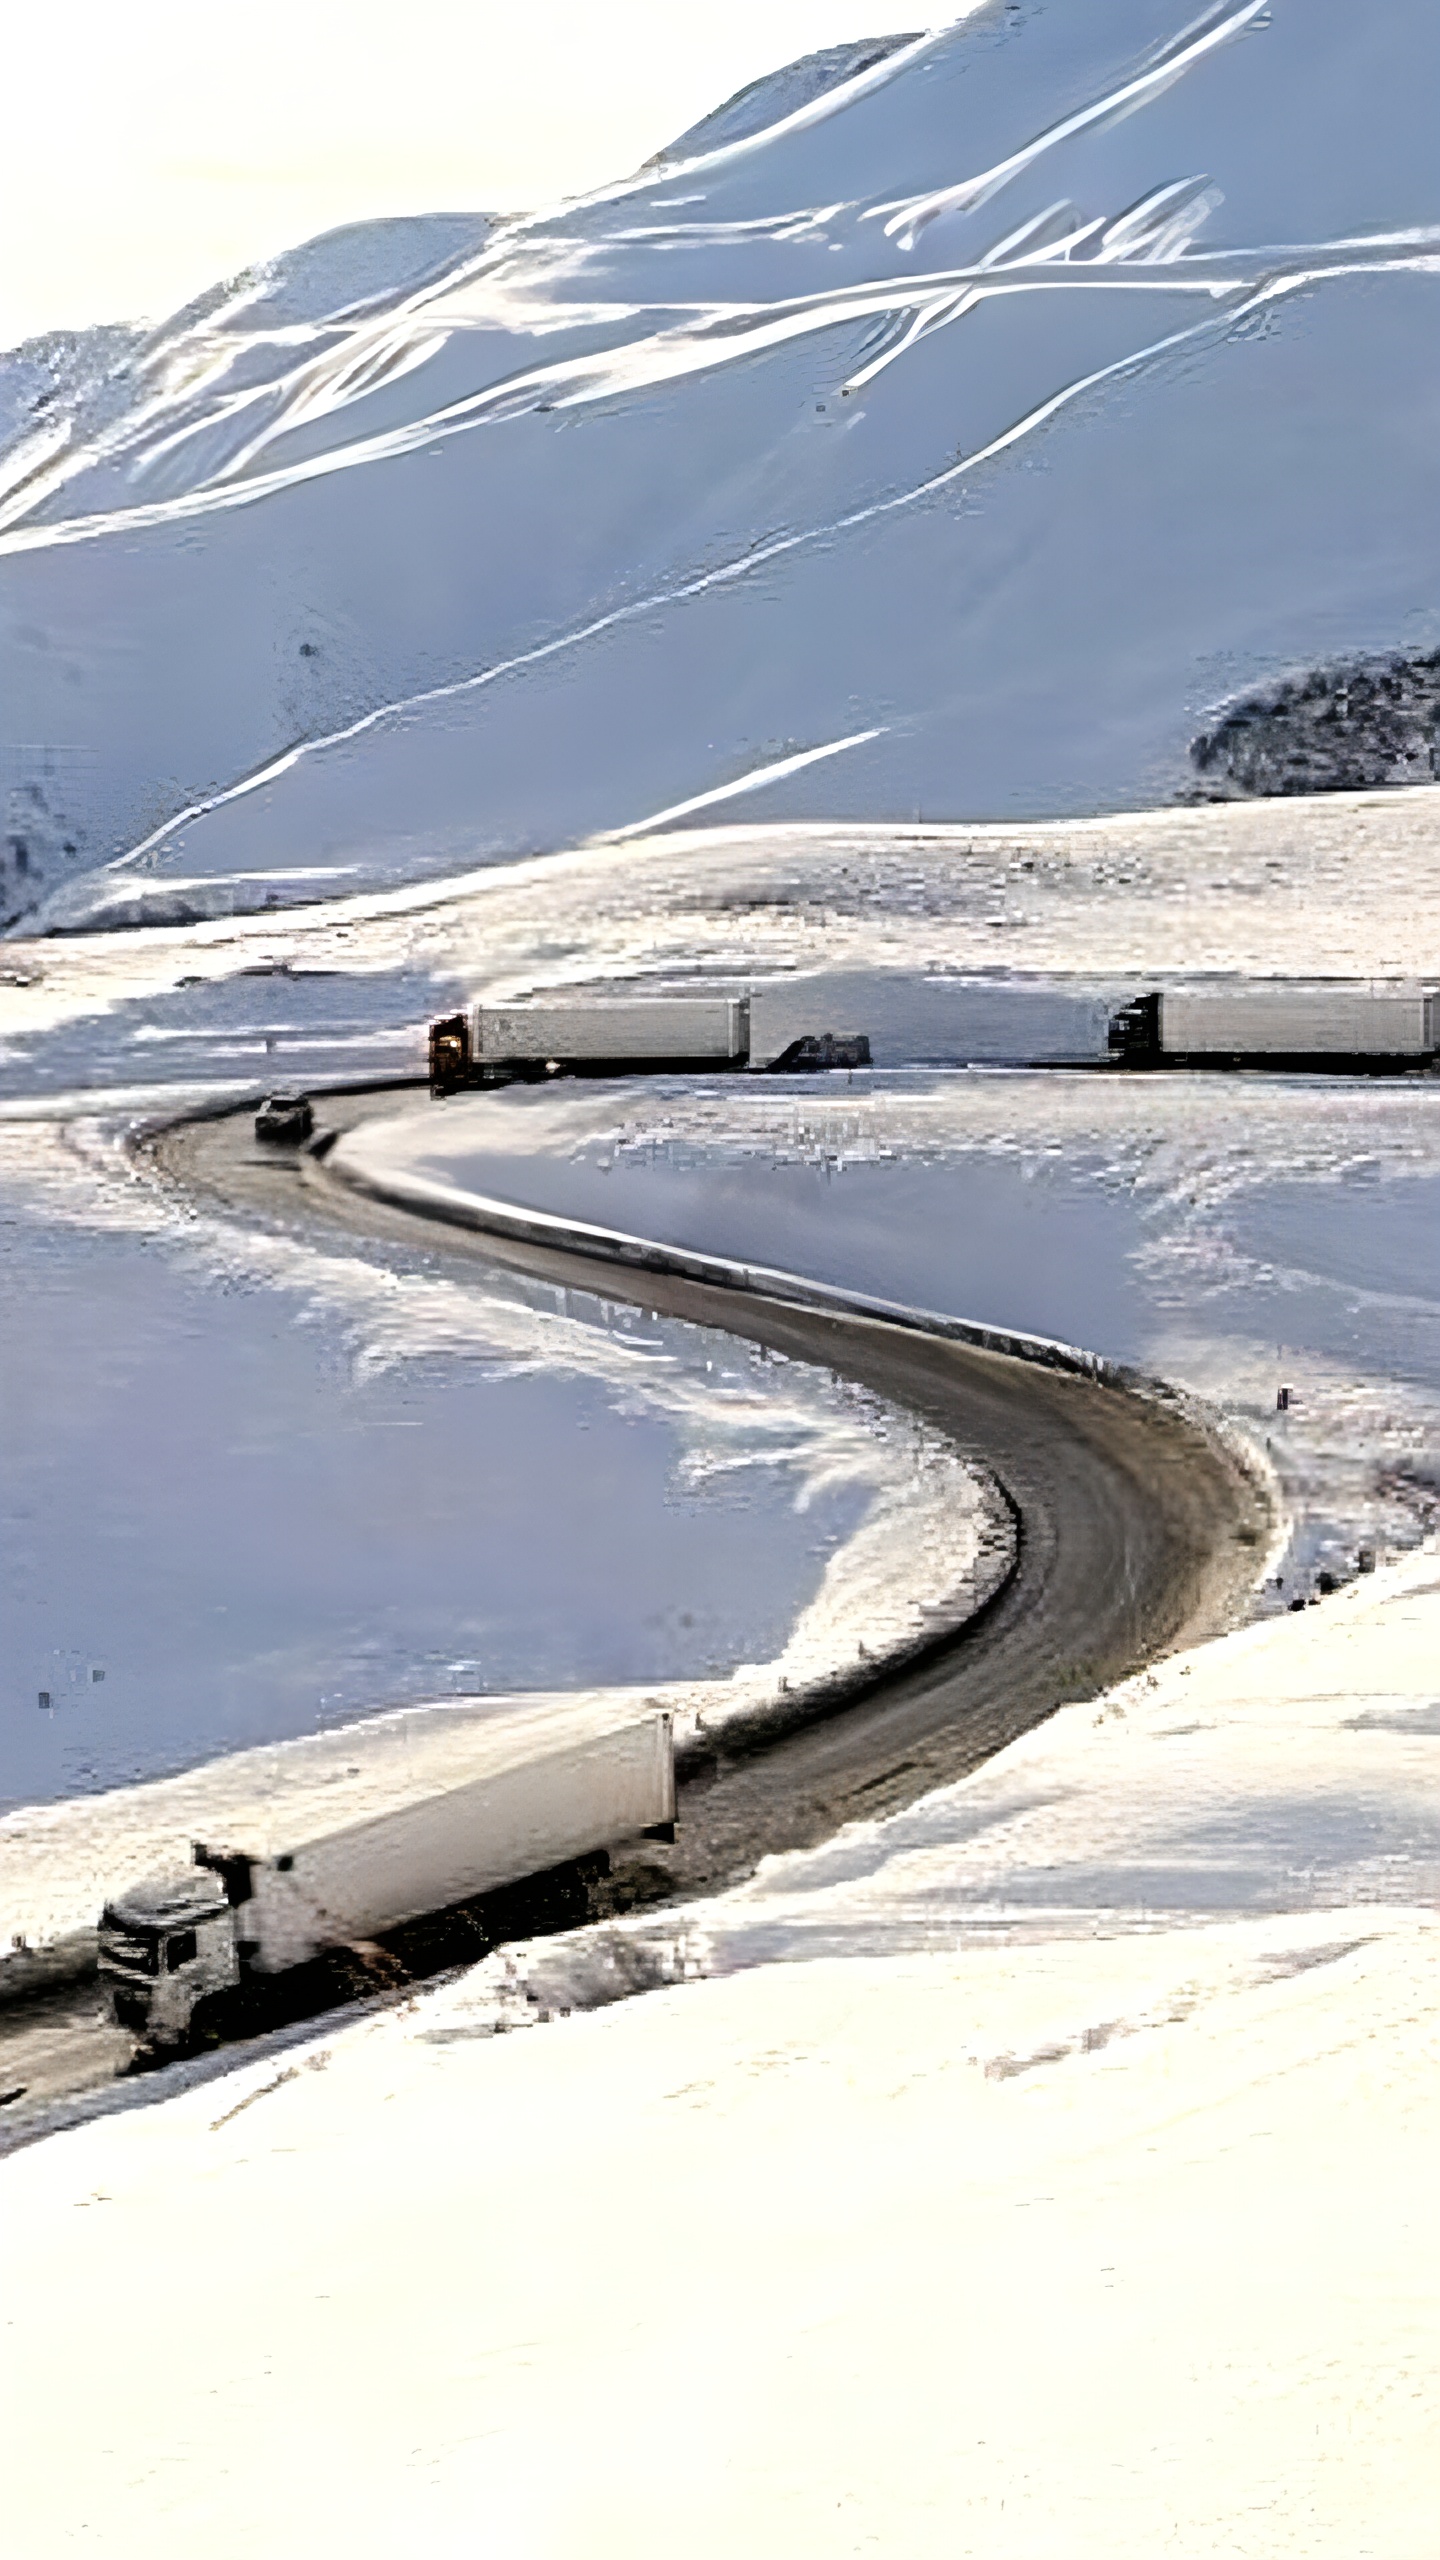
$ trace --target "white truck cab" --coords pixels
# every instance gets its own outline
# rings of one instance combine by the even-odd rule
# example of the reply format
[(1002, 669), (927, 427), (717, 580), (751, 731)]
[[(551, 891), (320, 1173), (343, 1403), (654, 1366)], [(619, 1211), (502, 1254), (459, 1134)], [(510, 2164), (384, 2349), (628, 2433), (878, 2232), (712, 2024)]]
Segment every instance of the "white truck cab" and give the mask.
[(222, 1877), (199, 1866), (180, 1875), (139, 1884), (104, 1907), (99, 1932), (99, 1969), (109, 1987), (114, 2018), (155, 2047), (174, 2047), (187, 2040), (200, 2002), (233, 1989), (241, 1975), (234, 1916)]

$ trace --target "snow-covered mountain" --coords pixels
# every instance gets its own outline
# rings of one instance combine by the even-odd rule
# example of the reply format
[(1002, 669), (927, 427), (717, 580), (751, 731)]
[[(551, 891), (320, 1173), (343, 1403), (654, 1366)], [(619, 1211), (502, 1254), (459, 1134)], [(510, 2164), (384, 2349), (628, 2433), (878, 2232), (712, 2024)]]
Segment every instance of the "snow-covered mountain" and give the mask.
[(1197, 20), (1187, 0), (989, 0), (956, 27), (894, 48), (847, 47), (737, 102), (626, 184), (532, 218), (378, 225), (317, 243), (211, 297), (140, 343), (108, 341), (92, 374), (71, 350), (43, 403), (8, 378), (17, 424), (0, 456), (0, 696), (10, 836), (1, 913), (52, 922), (206, 912), (401, 880), (699, 812), (893, 819), (1041, 815), (1167, 799), (1192, 779), (1186, 750), (1230, 702), (1314, 665), (1440, 643), (1440, 156), (1440, 16), (1422, 0), (1226, 0)]

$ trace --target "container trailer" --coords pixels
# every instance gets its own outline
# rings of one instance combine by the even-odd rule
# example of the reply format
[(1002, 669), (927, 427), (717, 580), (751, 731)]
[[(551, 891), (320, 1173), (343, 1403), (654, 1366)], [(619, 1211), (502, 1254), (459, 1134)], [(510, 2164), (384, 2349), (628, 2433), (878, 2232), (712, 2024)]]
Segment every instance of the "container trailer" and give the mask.
[(431, 1088), (441, 1093), (476, 1083), (540, 1078), (548, 1073), (621, 1073), (668, 1068), (678, 1071), (743, 1067), (748, 1057), (748, 1001), (743, 997), (687, 996), (621, 998), (579, 998), (500, 1005), (480, 1004), (431, 1026)]
[(1111, 1056), (1126, 1065), (1269, 1065), (1334, 1070), (1412, 1066), (1430, 1062), (1440, 1044), (1440, 993), (1426, 988), (1335, 983), (1309, 985), (1254, 982), (1236, 987), (1151, 991), (1132, 999), (1111, 1017), (1108, 1046)]
[(191, 1868), (131, 1887), (104, 1906), (98, 1959), (116, 2020), (154, 2051), (179, 2048), (249, 1980), (284, 1973), (331, 1951), (364, 1946), (401, 1924), (644, 1837), (674, 1837), (675, 1789), (672, 1718), (658, 1710), (580, 1738), (542, 1730), (527, 1738), (523, 1716), (478, 1734), (446, 1784), (421, 1774), (412, 1790), (391, 1769), (380, 1790), (363, 1765), (319, 1791), (299, 1789), (270, 1837), (244, 1833), (222, 1845), (196, 1842)]
[(571, 996), (498, 1005), (483, 1002), (431, 1024), (429, 1053), (431, 1091), (440, 1097), (472, 1085), (539, 1079), (549, 1075), (740, 1070), (756, 1063), (790, 1070), (815, 1071), (869, 1064), (867, 1036), (793, 1024), (780, 1054), (752, 1055), (752, 996), (696, 994), (614, 997)]

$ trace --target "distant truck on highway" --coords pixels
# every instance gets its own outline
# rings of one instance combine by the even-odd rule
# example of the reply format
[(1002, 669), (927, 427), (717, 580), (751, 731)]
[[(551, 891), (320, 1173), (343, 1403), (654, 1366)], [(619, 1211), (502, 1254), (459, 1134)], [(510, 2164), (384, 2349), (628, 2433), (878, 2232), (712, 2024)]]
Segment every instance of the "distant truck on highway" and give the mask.
[[(752, 1064), (752, 998), (702, 993), (666, 996), (596, 997), (578, 991), (573, 997), (500, 1005), (481, 1003), (432, 1023), (428, 1037), (431, 1091), (439, 1097), (474, 1085), (538, 1079), (547, 1075), (740, 1070)], [(772, 1068), (798, 1070), (867, 1066), (871, 1061), (868, 1037), (827, 1031), (791, 1038), (778, 1056), (763, 1061)]]
[(645, 1837), (674, 1838), (675, 1788), (672, 1718), (657, 1710), (596, 1735), (525, 1738), (523, 1717), (478, 1737), (449, 1785), (423, 1779), (411, 1793), (388, 1774), (378, 1808), (375, 1785), (328, 1782), (326, 1795), (338, 1799), (328, 1821), (296, 1809), (299, 1828), (284, 1846), (246, 1837), (222, 1847), (196, 1842), (191, 1869), (130, 1888), (106, 1905), (100, 1922), (99, 1965), (116, 2021), (154, 2052), (179, 2049), (210, 2021), (220, 2024), (247, 1981), (282, 1974), (337, 1949), (362, 1948), (404, 1923)]
[(1425, 988), (1338, 983), (1306, 985), (1253, 982), (1245, 986), (1148, 992), (1131, 1000), (1111, 1017), (1108, 1038), (1109, 1055), (1126, 1066), (1220, 1066), (1265, 1065), (1316, 1070), (1379, 1069), (1427, 1064), (1440, 1046), (1440, 993)]

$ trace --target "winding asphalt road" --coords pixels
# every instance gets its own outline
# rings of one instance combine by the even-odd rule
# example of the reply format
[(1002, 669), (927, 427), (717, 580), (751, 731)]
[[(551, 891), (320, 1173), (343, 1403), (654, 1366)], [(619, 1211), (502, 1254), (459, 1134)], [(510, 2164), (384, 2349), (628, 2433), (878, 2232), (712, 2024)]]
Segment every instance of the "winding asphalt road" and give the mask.
[[(830, 1713), (758, 1748), (724, 1748), (682, 1781), (678, 1840), (619, 1865), (607, 1884), (591, 1888), (590, 1915), (693, 1897), (740, 1879), (767, 1853), (816, 1844), (851, 1819), (887, 1813), (970, 1771), (1065, 1702), (1094, 1695), (1164, 1651), (1216, 1631), (1240, 1614), (1270, 1539), (1268, 1494), (1202, 1419), (1171, 1402), (868, 1315), (831, 1311), (472, 1230), (389, 1206), (349, 1189), (309, 1155), (255, 1144), (249, 1110), (174, 1126), (143, 1142), (154, 1175), (217, 1214), (414, 1270), (417, 1260), (484, 1283), (487, 1270), (510, 1268), (744, 1337), (840, 1374), (925, 1417), (998, 1479), (1018, 1519), (1017, 1569), (995, 1599), (961, 1632)], [(97, 2102), (130, 2061), (130, 2041), (110, 2024), (95, 1979), (0, 2013), (0, 2148)], [(324, 1097), (316, 1108), (322, 1133), (418, 1104), (415, 1086)], [(522, 1905), (504, 1934), (574, 1923), (581, 1913)], [(421, 1970), (468, 1952), (441, 1932)]]
[[(1018, 1569), (1001, 1594), (967, 1629), (834, 1713), (756, 1751), (720, 1754), (683, 1784), (678, 1843), (619, 1881), (622, 1899), (666, 1899), (715, 1889), (751, 1870), (763, 1854), (817, 1843), (851, 1818), (886, 1813), (971, 1770), (1066, 1701), (1093, 1695), (1163, 1652), (1232, 1622), (1254, 1582), (1271, 1530), (1266, 1492), (1197, 1417), (1159, 1399), (871, 1317), (821, 1310), (447, 1224), (356, 1195), (306, 1155), (256, 1145), (248, 1112), (179, 1125), (148, 1142), (160, 1175), (219, 1211), (333, 1245), (343, 1236), (373, 1255), (400, 1244), (451, 1267), (515, 1269), (729, 1332), (839, 1373), (922, 1415), (996, 1476), (1019, 1517)], [(323, 1098), (316, 1107), (319, 1131), (340, 1130), (421, 1101), (414, 1086)]]

